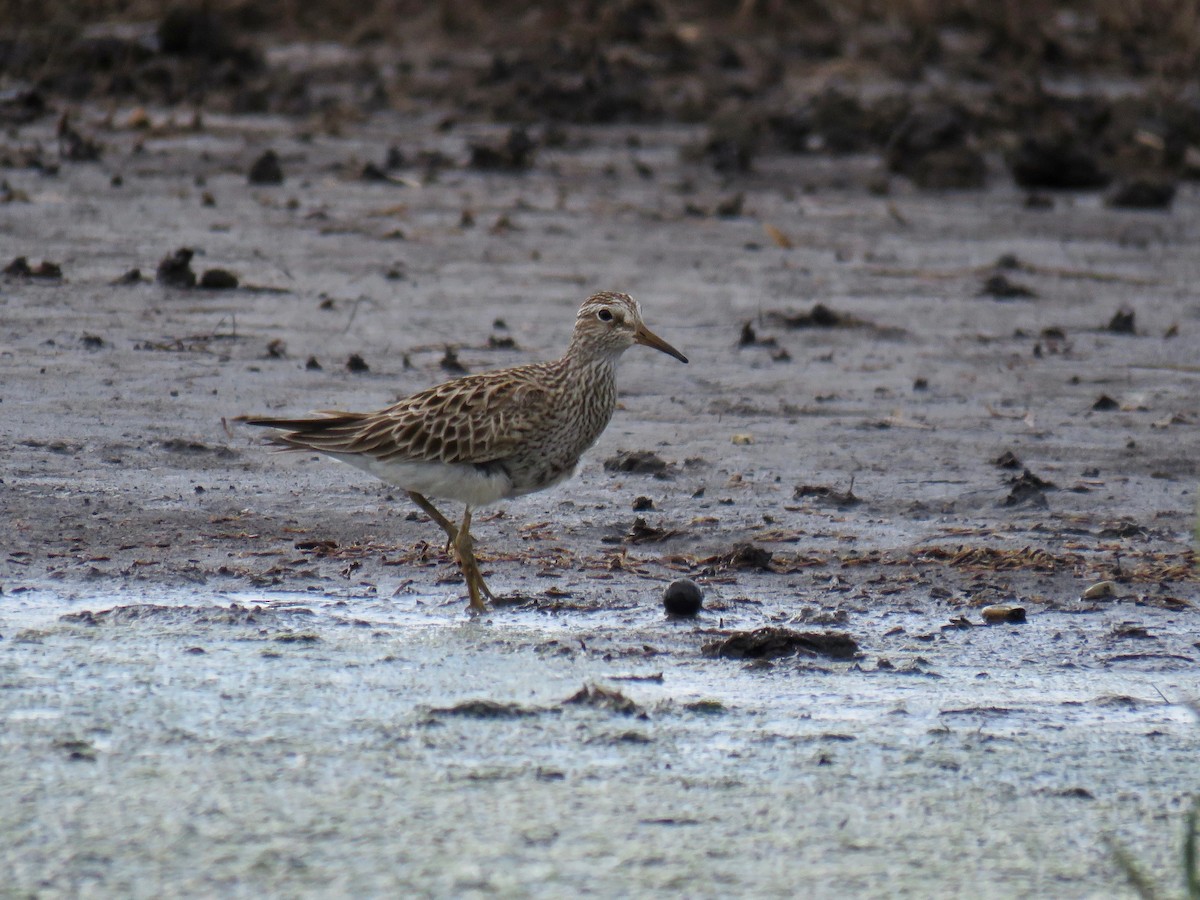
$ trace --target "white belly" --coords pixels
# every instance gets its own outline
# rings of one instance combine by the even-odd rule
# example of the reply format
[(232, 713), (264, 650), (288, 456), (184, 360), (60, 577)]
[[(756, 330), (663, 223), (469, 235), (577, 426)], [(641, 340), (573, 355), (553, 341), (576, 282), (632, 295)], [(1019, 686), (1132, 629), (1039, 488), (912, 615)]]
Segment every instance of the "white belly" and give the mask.
[(512, 495), (512, 484), (507, 475), (499, 469), (488, 472), (468, 464), (452, 464), (398, 460), (384, 461), (356, 454), (328, 453), (330, 457), (360, 469), (387, 483), (433, 498), (459, 501), (471, 507), (489, 505)]

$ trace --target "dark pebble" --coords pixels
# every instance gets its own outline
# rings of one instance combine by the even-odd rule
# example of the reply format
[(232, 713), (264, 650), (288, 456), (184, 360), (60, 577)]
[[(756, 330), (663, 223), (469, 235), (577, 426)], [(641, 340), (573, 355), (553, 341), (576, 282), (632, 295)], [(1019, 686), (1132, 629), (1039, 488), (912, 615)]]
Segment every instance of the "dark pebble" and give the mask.
[(347, 361), (346, 367), (349, 371), (358, 373), (369, 371), (369, 366), (359, 354), (355, 353), (350, 356)]
[(677, 616), (695, 616), (702, 608), (702, 592), (699, 586), (689, 579), (680, 579), (671, 583), (665, 590), (663, 596), (663, 605), (667, 614)]

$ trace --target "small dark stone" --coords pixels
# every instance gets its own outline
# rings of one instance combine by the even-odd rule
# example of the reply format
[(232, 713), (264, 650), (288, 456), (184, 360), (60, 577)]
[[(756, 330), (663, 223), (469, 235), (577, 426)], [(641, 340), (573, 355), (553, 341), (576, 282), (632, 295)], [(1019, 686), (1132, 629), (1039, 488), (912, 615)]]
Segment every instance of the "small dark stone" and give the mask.
[(116, 285), (127, 285), (140, 283), (142, 279), (142, 275), (139, 268), (133, 268), (127, 271), (112, 283)]
[(91, 334), (85, 334), (80, 337), (80, 342), (87, 350), (98, 350), (105, 346), (105, 341), (100, 336)]
[(263, 185), (274, 185), (283, 184), (284, 176), (279, 158), (274, 150), (268, 149), (256, 160), (250, 169), (248, 176), (249, 183)]
[(1122, 308), (1117, 311), (1110, 320), (1107, 326), (1107, 330), (1114, 333), (1123, 334), (1136, 334), (1135, 321), (1135, 312), (1126, 308)]
[(350, 372), (359, 373), (363, 373), (369, 371), (369, 366), (359, 354), (355, 353), (350, 356), (346, 363), (346, 367)]
[(323, 370), (322, 366), (315, 356), (310, 356), (306, 362), (305, 366), (306, 370)]
[(1147, 179), (1137, 179), (1120, 184), (1107, 201), (1108, 205), (1115, 208), (1146, 209), (1170, 209), (1176, 192), (1176, 186), (1173, 182), (1158, 181)]
[(645, 496), (638, 496), (633, 502), (632, 510), (636, 512), (653, 510), (655, 507), (652, 499)]
[(703, 594), (699, 586), (690, 579), (678, 579), (670, 584), (663, 592), (663, 605), (667, 614), (675, 616), (694, 616), (701, 610)]
[(928, 380), (923, 377), (919, 377), (914, 380), (912, 387), (913, 391), (924, 391), (928, 390), (929, 386)]
[(173, 253), (163, 258), (158, 265), (156, 273), (156, 280), (160, 283), (170, 287), (185, 288), (193, 288), (196, 284), (196, 275), (189, 265), (195, 252), (187, 247), (178, 249)]
[(1119, 403), (1105, 393), (1099, 397), (1093, 404), (1091, 408), (1095, 411), (1111, 411), (1119, 409)]
[(199, 286), (203, 288), (217, 290), (238, 288), (239, 280), (235, 275), (227, 270), (217, 268), (205, 270), (200, 279)]

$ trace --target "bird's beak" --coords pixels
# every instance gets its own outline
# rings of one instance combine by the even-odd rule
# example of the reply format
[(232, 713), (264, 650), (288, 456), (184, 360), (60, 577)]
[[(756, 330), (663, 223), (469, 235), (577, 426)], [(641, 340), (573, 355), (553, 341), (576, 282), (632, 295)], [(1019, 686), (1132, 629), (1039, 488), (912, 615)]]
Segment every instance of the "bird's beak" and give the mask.
[(673, 357), (686, 364), (689, 360), (682, 353), (664, 340), (656, 335), (639, 322), (634, 333), (634, 341), (639, 344), (656, 349)]

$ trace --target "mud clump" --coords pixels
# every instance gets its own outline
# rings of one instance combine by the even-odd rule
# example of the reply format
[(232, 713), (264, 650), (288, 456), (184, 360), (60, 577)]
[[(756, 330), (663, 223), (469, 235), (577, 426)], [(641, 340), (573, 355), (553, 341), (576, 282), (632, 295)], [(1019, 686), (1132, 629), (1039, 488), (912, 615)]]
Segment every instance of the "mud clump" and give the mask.
[(914, 110), (898, 127), (885, 150), (885, 158), (889, 171), (908, 177), (920, 188), (935, 190), (980, 188), (985, 185), (987, 171), (983, 155), (974, 145), (969, 118), (963, 110), (955, 106), (948, 105)]
[(1126, 308), (1121, 308), (1115, 313), (1106, 326), (1107, 331), (1117, 334), (1124, 334), (1131, 335), (1136, 334), (1136, 316), (1133, 310)]
[(1045, 495), (1046, 491), (1056, 489), (1054, 484), (1037, 476), (1026, 467), (1020, 476), (1009, 479), (1010, 491), (1001, 504), (1006, 507), (1010, 507), (1027, 504), (1043, 507), (1047, 506)]
[(281, 185), (284, 181), (284, 175), (280, 159), (274, 150), (268, 149), (254, 161), (248, 173), (248, 183), (258, 185)]
[(199, 287), (211, 290), (221, 290), (236, 289), (239, 285), (239, 280), (236, 275), (224, 269), (216, 268), (205, 270), (199, 280)]
[(1021, 461), (1012, 450), (1006, 450), (1000, 456), (993, 460), (993, 464), (998, 467), (1011, 470), (1020, 469), (1024, 467)]
[(622, 451), (605, 460), (603, 464), (605, 471), (617, 473), (642, 474), (651, 475), (660, 479), (668, 479), (674, 476), (675, 465), (664, 460), (652, 451)]
[(869, 323), (852, 315), (838, 312), (820, 303), (816, 303), (808, 313), (793, 313), (774, 310), (766, 312), (764, 316), (767, 321), (774, 325), (788, 329), (825, 328), (846, 328), (867, 326)]
[(1038, 296), (1034, 290), (1018, 282), (1010, 280), (1005, 274), (997, 272), (989, 276), (984, 282), (979, 292), (979, 296), (989, 296), (999, 300), (1022, 299), (1032, 299)]
[(504, 140), (498, 144), (490, 143), (478, 143), (471, 146), (470, 166), (474, 169), (496, 171), (519, 172), (532, 168), (537, 145), (524, 128), (514, 127), (508, 133)]
[(1009, 160), (1009, 167), (1018, 186), (1030, 189), (1050, 189), (1087, 190), (1104, 188), (1111, 182), (1111, 176), (1102, 169), (1098, 156), (1080, 140), (1065, 135), (1051, 138), (1025, 137)]
[(755, 630), (734, 632), (725, 639), (708, 643), (701, 648), (705, 656), (739, 659), (770, 659), (796, 655), (824, 656), (833, 659), (846, 660), (854, 658), (859, 650), (858, 644), (850, 635), (840, 632), (802, 632), (775, 626), (766, 626)]
[(3, 274), (9, 277), (16, 278), (54, 280), (62, 280), (62, 270), (59, 264), (44, 259), (36, 266), (30, 266), (27, 257), (17, 256), (3, 269)]
[(1138, 178), (1120, 184), (1107, 200), (1109, 206), (1115, 208), (1154, 210), (1168, 210), (1172, 205), (1177, 188), (1175, 183), (1144, 178)]
[(183, 247), (163, 258), (158, 265), (156, 272), (156, 279), (159, 283), (169, 287), (188, 289), (195, 287), (197, 282), (197, 277), (190, 264), (195, 252), (189, 248)]

